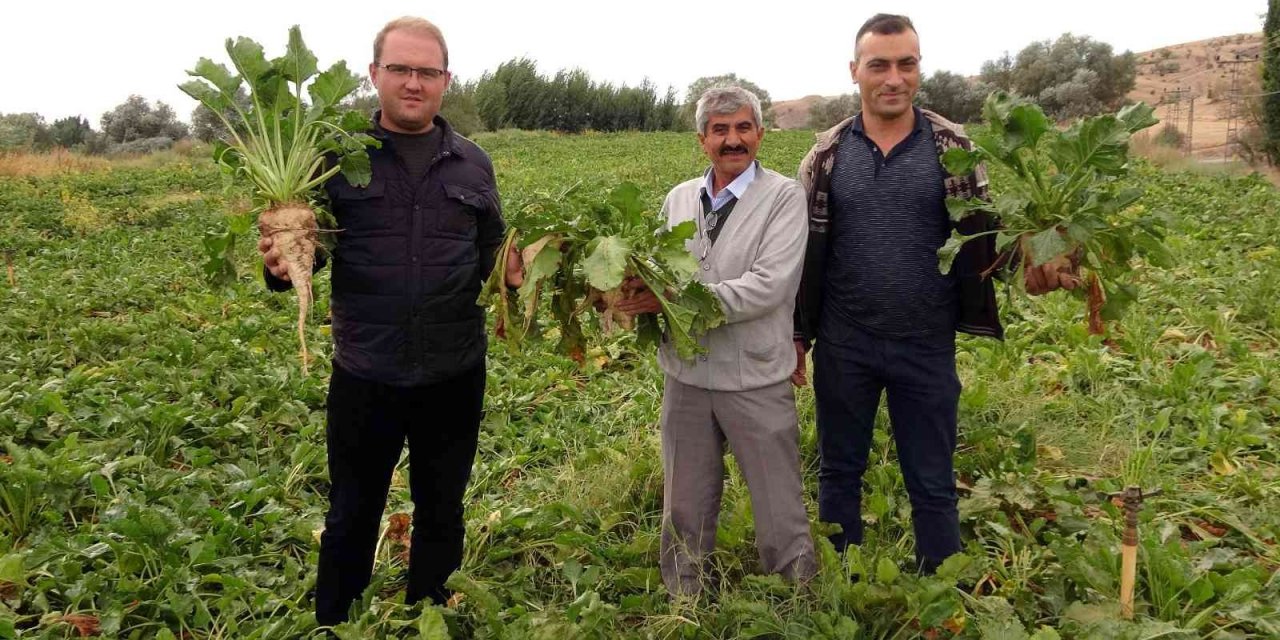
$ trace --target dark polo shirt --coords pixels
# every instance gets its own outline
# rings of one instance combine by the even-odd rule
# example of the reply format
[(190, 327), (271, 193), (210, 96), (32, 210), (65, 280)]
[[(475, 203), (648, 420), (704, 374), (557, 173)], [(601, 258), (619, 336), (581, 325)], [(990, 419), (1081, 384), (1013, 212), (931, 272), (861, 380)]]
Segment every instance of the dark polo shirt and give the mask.
[[(822, 326), (829, 322), (852, 323), (876, 335), (888, 337), (911, 337), (943, 334), (955, 330), (957, 285), (952, 276), (940, 274), (936, 252), (951, 234), (943, 185), (944, 174), (934, 145), (932, 125), (916, 108), (914, 130), (886, 156), (865, 133), (861, 114), (840, 140), (833, 170), (830, 201), (832, 230), (829, 267), (825, 273)], [(832, 335), (820, 326), (820, 335)]]

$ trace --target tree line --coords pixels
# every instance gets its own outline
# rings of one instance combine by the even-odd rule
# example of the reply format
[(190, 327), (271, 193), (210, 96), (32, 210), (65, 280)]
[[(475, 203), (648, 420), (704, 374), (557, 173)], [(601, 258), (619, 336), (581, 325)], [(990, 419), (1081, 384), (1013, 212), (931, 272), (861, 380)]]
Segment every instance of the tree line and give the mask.
[(103, 114), (100, 119), (100, 129), (95, 130), (85, 117), (71, 116), (59, 119), (50, 124), (38, 113), (0, 114), (0, 151), (19, 150), (45, 151), (58, 147), (94, 154), (147, 152), (169, 147), (175, 141), (190, 136), (190, 127), (178, 119), (175, 111), (162, 101), (153, 105), (142, 96), (132, 95), (123, 103)]
[[(549, 130), (571, 133), (586, 131), (673, 131), (693, 129), (696, 100), (708, 87), (733, 84), (751, 90), (760, 98), (766, 126), (772, 125), (771, 100), (769, 94), (757, 85), (732, 73), (699, 78), (690, 84), (682, 100), (671, 85), (660, 95), (655, 85), (647, 80), (635, 87), (593, 80), (583, 69), (558, 70), (554, 75), (541, 74), (534, 60), (522, 57), (508, 61), (472, 82), (454, 78), (444, 97), (441, 114), (464, 136), (479, 131), (504, 129)], [(377, 96), (367, 81), (349, 104), (350, 108), (371, 111), (377, 107)]]
[[(1006, 53), (998, 59), (985, 61), (978, 77), (972, 80), (951, 72), (939, 70), (922, 80), (917, 99), (919, 105), (960, 123), (979, 120), (985, 96), (998, 89), (1033, 98), (1052, 118), (1067, 119), (1114, 110), (1123, 105), (1136, 80), (1136, 57), (1132, 52), (1114, 53), (1111, 45), (1085, 37), (1067, 33), (1055, 40), (1034, 41), (1013, 57)], [(824, 130), (856, 112), (860, 103), (856, 92), (821, 101), (811, 106), (809, 113), (809, 127)]]
[[(515, 58), (474, 80), (454, 79), (444, 97), (441, 113), (463, 135), (508, 128), (553, 130), (569, 133), (588, 131), (667, 131), (692, 129), (696, 99), (708, 87), (731, 83), (753, 90), (761, 99), (767, 124), (771, 124), (769, 93), (751, 82), (732, 74), (699, 78), (687, 88), (683, 102), (673, 86), (660, 93), (648, 79), (636, 86), (597, 81), (580, 69), (561, 70), (552, 75), (542, 74), (533, 59)], [(143, 152), (166, 148), (177, 140), (189, 137), (208, 142), (227, 135), (220, 119), (201, 104), (192, 111), (190, 126), (179, 120), (173, 108), (163, 102), (152, 103), (134, 94), (123, 103), (102, 115), (97, 131), (84, 116), (67, 117), (49, 124), (37, 113), (0, 114), (0, 151), (15, 150), (43, 151), (59, 147), (95, 154)], [(344, 104), (345, 108), (370, 113), (378, 106), (377, 93), (366, 78), (360, 90)], [(240, 108), (249, 109), (249, 97), (242, 92), (238, 97)]]
[[(671, 85), (661, 92), (647, 79), (636, 86), (596, 80), (579, 67), (543, 74), (532, 59), (515, 58), (471, 81), (455, 78), (444, 98), (442, 113), (463, 135), (508, 128), (553, 130), (571, 133), (586, 131), (664, 131), (693, 129), (695, 99), (710, 86), (732, 84), (749, 89), (761, 98), (766, 126), (773, 126), (772, 102), (768, 92), (749, 80), (732, 73), (698, 78), (686, 88), (682, 99)], [(922, 80), (917, 103), (958, 122), (978, 121), (985, 96), (998, 89), (1034, 98), (1051, 117), (1066, 119), (1113, 110), (1124, 104), (1136, 81), (1136, 56), (1131, 52), (1115, 53), (1109, 44), (1067, 33), (1057, 39), (1032, 42), (1013, 57), (1007, 54), (984, 63), (978, 76), (971, 79), (940, 69)], [(37, 113), (0, 114), (0, 150), (44, 150), (60, 147), (92, 153), (144, 152), (163, 148), (186, 136), (209, 142), (225, 134), (218, 119), (201, 105), (192, 112), (190, 125), (181, 122), (171, 106), (135, 95), (101, 116), (97, 131), (82, 115), (64, 118), (48, 123)], [(1262, 80), (1264, 95), (1256, 97), (1263, 126), (1261, 149), (1272, 163), (1280, 163), (1280, 0), (1269, 0), (1264, 29)], [(809, 108), (808, 128), (826, 129), (860, 109), (857, 92), (818, 101)], [(346, 107), (371, 112), (377, 105), (376, 93), (367, 82)]]

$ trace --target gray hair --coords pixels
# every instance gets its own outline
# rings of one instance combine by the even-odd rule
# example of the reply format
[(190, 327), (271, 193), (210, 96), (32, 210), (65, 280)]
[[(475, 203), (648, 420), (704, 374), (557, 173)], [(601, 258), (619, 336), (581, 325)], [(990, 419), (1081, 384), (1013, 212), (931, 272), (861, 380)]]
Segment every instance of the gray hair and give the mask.
[(734, 113), (746, 106), (751, 107), (756, 126), (763, 127), (762, 110), (759, 98), (752, 92), (737, 86), (715, 86), (703, 92), (696, 105), (695, 122), (698, 132), (705, 134), (707, 125), (711, 115), (725, 115)]

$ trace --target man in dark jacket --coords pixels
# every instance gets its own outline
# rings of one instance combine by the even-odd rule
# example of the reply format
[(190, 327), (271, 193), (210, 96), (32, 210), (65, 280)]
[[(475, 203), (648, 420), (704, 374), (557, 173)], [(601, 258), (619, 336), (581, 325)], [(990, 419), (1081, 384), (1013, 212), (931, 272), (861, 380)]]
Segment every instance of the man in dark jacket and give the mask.
[[(970, 175), (948, 176), (939, 159), (948, 148), (972, 146), (960, 126), (912, 104), (921, 79), (919, 38), (909, 18), (880, 14), (867, 21), (857, 33), (850, 71), (861, 92), (862, 112), (824, 133), (802, 163), (799, 177), (809, 197), (809, 239), (795, 317), (797, 365), (792, 382), (805, 383), (804, 354), (815, 339), (815, 387), (820, 455), (819, 519), (840, 524), (844, 530), (832, 538), (838, 550), (862, 542), (861, 493), (881, 394), (885, 392), (898, 455), (911, 504), (919, 567), (927, 572), (961, 549), (953, 464), (960, 385), (955, 366), (955, 331), (1002, 338), (990, 273), (997, 260), (993, 234), (965, 243), (948, 275), (939, 272), (937, 252), (953, 231), (945, 205), (946, 196), (986, 198), (987, 180), (982, 166)], [(1062, 258), (1025, 271), (1028, 292), (1039, 293), (1078, 285), (1068, 260)], [(955, 225), (960, 234), (970, 235), (995, 229), (995, 221), (979, 213)]]
[[(327, 437), (331, 503), (322, 536), (316, 592), (317, 621), (330, 626), (347, 619), (349, 607), (370, 581), (379, 526), (392, 476), (406, 438), (409, 444), (411, 497), (414, 503), (407, 602), (429, 598), (441, 605), (448, 597), (445, 580), (461, 564), (464, 532), (462, 500), (476, 450), (485, 383), (484, 315), (476, 302), (481, 285), (492, 269), (505, 232), (492, 163), (482, 149), (456, 133), (438, 113), (449, 82), (447, 46), (438, 28), (421, 18), (401, 18), (388, 23), (376, 38), (370, 74), (381, 104), (371, 134), (381, 142), (381, 149), (370, 149), (372, 181), (358, 188), (337, 174), (325, 186), (340, 231), (332, 255), (332, 335), (335, 348), (327, 411)], [(291, 287), (277, 251), (266, 237), (260, 241), (268, 286), (275, 291)], [(522, 279), (518, 255), (509, 261), (507, 284), (517, 287)]]

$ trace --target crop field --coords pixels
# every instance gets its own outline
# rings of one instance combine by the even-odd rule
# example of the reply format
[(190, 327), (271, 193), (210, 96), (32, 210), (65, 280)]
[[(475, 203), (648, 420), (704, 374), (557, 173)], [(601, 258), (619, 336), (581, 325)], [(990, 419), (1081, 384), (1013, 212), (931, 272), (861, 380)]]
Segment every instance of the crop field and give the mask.
[[(333, 631), (341, 638), (770, 638), (1217, 639), (1280, 638), (1280, 191), (1259, 177), (1164, 172), (1141, 163), (1131, 180), (1148, 191), (1138, 208), (1167, 216), (1172, 267), (1136, 267), (1140, 298), (1104, 337), (1087, 334), (1084, 302), (1061, 291), (1035, 300), (999, 289), (1008, 338), (959, 340), (961, 518), (965, 550), (928, 578), (913, 574), (910, 508), (882, 410), (865, 492), (866, 543), (838, 557), (815, 519), (821, 566), (817, 579), (800, 587), (760, 574), (746, 487), (731, 464), (718, 534), (715, 589), (696, 600), (669, 602), (657, 570), (662, 484), (657, 427), (662, 383), (654, 354), (629, 335), (591, 336), (582, 364), (555, 351), (555, 325), (515, 347), (491, 339), (485, 416), (466, 506), (467, 550), (449, 607), (403, 605), (410, 504), (405, 462), (396, 472), (363, 614)], [(175, 155), (163, 162), (59, 163), (27, 170), (12, 157), (0, 177), (0, 429), (0, 638), (321, 638), (311, 610), (318, 542), (327, 503), (324, 402), (329, 371), (328, 271), (318, 273), (308, 343), (316, 359), (305, 377), (298, 362), (294, 298), (266, 292), (250, 237), (236, 249), (239, 277), (226, 288), (209, 285), (202, 270), (204, 236), (247, 205), (206, 158)], [(519, 221), (523, 205), (580, 183), (580, 191), (602, 194), (622, 182), (636, 183), (654, 214), (667, 190), (705, 166), (692, 133), (561, 134), (501, 132), (477, 137), (493, 158), (508, 220)], [(1108, 495), (1132, 484), (1154, 491), (1141, 513), (1135, 618), (1123, 620), (1118, 602), (1123, 511)], [(769, 132), (760, 153), (763, 165), (791, 175), (813, 139), (807, 132)], [(816, 519), (816, 452), (811, 389), (799, 392), (806, 501)]]

